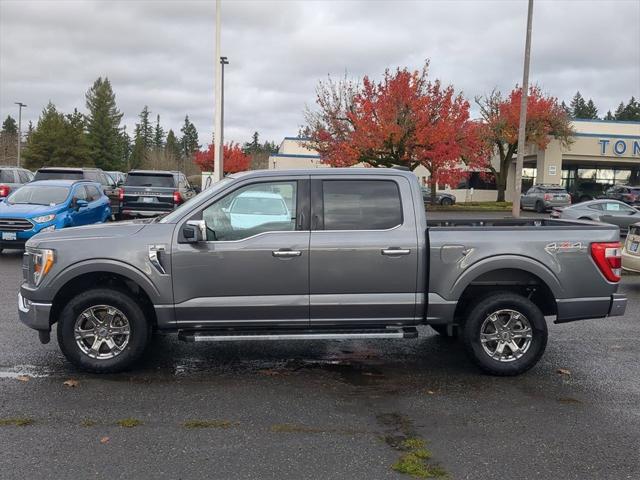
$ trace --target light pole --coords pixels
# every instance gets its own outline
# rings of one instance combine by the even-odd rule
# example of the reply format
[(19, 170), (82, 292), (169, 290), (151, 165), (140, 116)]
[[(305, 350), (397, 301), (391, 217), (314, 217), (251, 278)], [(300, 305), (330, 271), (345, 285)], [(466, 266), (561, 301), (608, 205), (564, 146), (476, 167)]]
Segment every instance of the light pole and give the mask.
[(216, 60), (215, 67), (215, 114), (214, 137), (215, 148), (214, 151), (214, 164), (213, 181), (216, 182), (223, 178), (222, 163), (223, 152), (222, 135), (222, 111), (221, 107), (222, 93), (222, 79), (221, 46), (221, 0), (216, 0), (216, 27), (215, 56)]
[(17, 153), (17, 166), (20, 167), (21, 163), (21, 142), (22, 138), (21, 127), (21, 112), (23, 107), (27, 107), (27, 105), (21, 102), (15, 102), (15, 104), (19, 106), (19, 111), (18, 130)]
[(529, 0), (528, 4), (527, 25), (525, 47), (524, 65), (520, 113), (518, 137), (518, 143), (516, 165), (515, 175), (514, 196), (512, 204), (512, 214), (515, 218), (520, 216), (520, 202), (521, 192), (522, 174), (526, 136), (526, 118), (527, 112), (528, 90), (531, 40), (533, 5), (533, 0)]
[(223, 167), (224, 163), (224, 156), (223, 152), (224, 144), (224, 75), (225, 65), (230, 64), (226, 56), (220, 56), (221, 74), (221, 87), (220, 92), (221, 96), (220, 101), (220, 130), (219, 134), (220, 156), (221, 179), (224, 175)]

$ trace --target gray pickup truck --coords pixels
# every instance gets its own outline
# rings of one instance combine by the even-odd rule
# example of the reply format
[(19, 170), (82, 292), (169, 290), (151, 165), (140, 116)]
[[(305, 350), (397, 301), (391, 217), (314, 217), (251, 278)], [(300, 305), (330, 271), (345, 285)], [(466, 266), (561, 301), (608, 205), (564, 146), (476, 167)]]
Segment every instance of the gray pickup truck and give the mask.
[(530, 369), (542, 355), (547, 341), (546, 316), (554, 316), (557, 323), (625, 314), (626, 298), (617, 292), (621, 266), (619, 232), (616, 226), (580, 221), (529, 219), (427, 221), (420, 186), (413, 173), (394, 169), (351, 169), (259, 171), (229, 176), (165, 216), (159, 218), (62, 230), (38, 235), (27, 242), (23, 265), (24, 279), (18, 301), (20, 319), (48, 343), (52, 324), (57, 323), (57, 339), (63, 354), (76, 366), (94, 372), (116, 372), (131, 367), (141, 356), (155, 331), (176, 332), (182, 341), (209, 341), (402, 338), (417, 338), (419, 325), (428, 325), (444, 336), (459, 336), (476, 365), (495, 375), (515, 375)]

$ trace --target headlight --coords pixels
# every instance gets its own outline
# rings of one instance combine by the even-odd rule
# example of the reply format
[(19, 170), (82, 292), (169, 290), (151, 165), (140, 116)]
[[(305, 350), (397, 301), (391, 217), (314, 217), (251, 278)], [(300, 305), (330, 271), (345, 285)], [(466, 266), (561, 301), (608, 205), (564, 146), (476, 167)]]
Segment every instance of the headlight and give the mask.
[(48, 222), (52, 220), (56, 217), (56, 214), (48, 214), (50, 215), (46, 215), (35, 217), (31, 219), (37, 223), (44, 223)]
[(30, 248), (26, 251), (30, 256), (30, 267), (33, 277), (33, 283), (36, 287), (41, 283), (42, 279), (46, 276), (54, 265), (55, 257), (54, 251), (50, 249)]

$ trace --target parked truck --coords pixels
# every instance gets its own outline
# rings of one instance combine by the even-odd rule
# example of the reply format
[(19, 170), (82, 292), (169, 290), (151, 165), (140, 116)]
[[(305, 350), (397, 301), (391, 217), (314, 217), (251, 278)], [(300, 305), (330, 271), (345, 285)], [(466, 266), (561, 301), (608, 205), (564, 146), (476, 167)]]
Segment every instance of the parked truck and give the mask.
[(24, 278), (18, 301), (20, 320), (38, 331), (43, 344), (49, 341), (52, 324), (57, 324), (58, 344), (72, 364), (93, 372), (117, 372), (131, 367), (141, 358), (155, 331), (176, 332), (181, 340), (195, 342), (338, 339), (416, 339), (419, 325), (428, 325), (444, 336), (459, 336), (471, 358), (482, 369), (494, 375), (517, 375), (534, 366), (546, 349), (548, 315), (557, 323), (625, 314), (626, 298), (617, 292), (621, 274), (619, 232), (615, 226), (590, 222), (543, 219), (466, 220), (427, 220), (420, 185), (413, 173), (395, 169), (349, 169), (262, 171), (230, 175), (163, 217), (38, 234), (28, 242), (23, 266)]

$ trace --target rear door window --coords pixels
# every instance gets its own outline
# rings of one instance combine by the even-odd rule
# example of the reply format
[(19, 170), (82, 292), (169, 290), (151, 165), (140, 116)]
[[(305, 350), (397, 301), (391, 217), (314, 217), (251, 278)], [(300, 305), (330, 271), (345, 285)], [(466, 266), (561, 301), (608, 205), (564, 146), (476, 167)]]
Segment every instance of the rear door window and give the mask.
[(53, 170), (36, 171), (35, 180), (65, 179), (76, 180), (82, 180), (84, 177), (82, 171)]
[(388, 180), (326, 180), (322, 181), (323, 197), (324, 230), (380, 230), (389, 229), (402, 224), (402, 207), (399, 189), (396, 182)]
[(31, 181), (32, 177), (27, 171), (20, 170), (17, 172), (19, 179), (19, 183), (27, 183)]

